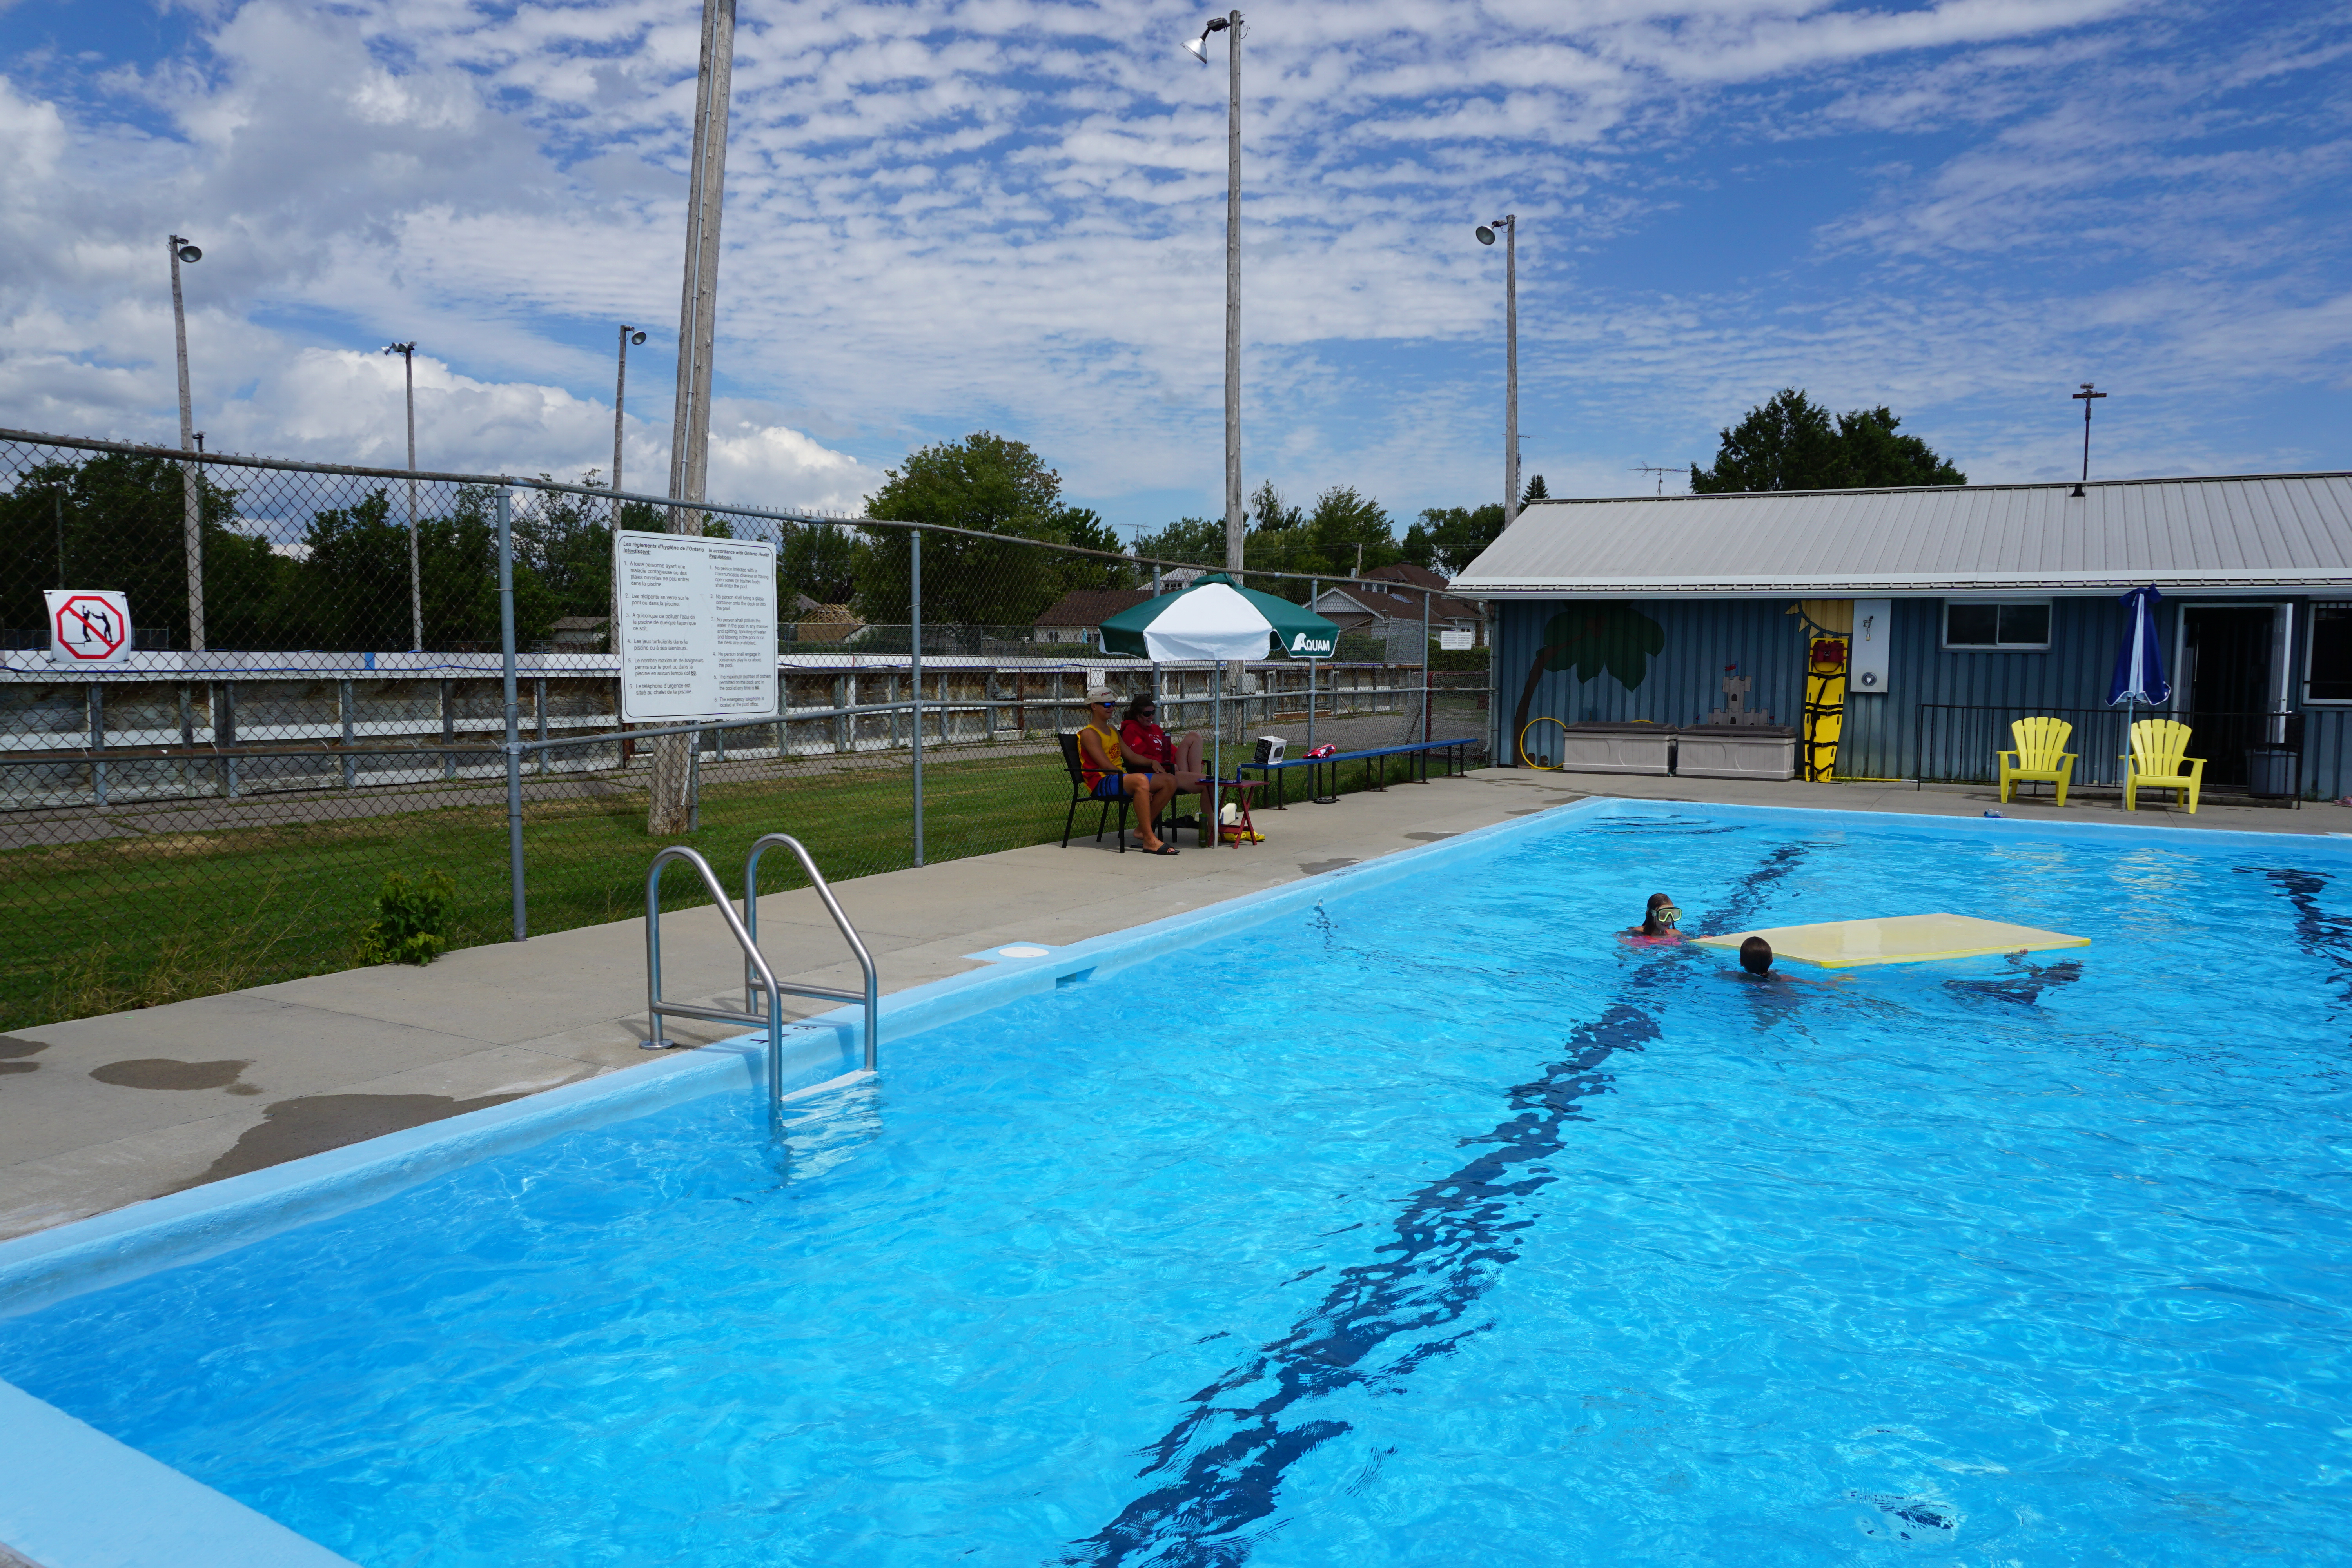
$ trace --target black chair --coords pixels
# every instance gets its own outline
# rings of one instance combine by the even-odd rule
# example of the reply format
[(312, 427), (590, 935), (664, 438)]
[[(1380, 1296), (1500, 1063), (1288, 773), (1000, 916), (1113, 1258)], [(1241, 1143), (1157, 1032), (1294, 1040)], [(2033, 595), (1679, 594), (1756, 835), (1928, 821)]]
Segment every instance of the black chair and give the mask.
[(1122, 790), (1112, 797), (1096, 796), (1087, 786), (1078, 738), (1076, 734), (1065, 732), (1057, 735), (1072, 786), (1072, 794), (1062, 846), (1067, 847), (1076, 806), (1092, 801), (1100, 806), (1096, 842), (1103, 836), (1110, 807), (1116, 803), (1118, 813), (1118, 851), (1124, 854), (1129, 800)]

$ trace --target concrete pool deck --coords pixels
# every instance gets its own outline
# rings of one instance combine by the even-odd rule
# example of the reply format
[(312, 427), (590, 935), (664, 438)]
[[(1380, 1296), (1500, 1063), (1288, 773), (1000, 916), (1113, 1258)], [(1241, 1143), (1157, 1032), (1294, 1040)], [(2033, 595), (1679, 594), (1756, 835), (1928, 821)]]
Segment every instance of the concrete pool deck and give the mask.
[[(280, 1162), (625, 1068), (658, 1074), (685, 1058), (641, 1052), (645, 994), (643, 921), (629, 921), (452, 952), (425, 969), (388, 966), (321, 975), (146, 1010), (43, 1026), (0, 1040), (0, 1237), (21, 1235)], [(2158, 808), (2128, 816), (2108, 802), (1996, 804), (1991, 786), (1816, 784), (1487, 770), (1261, 816), (1267, 841), (1255, 847), (1121, 857), (1085, 837), (845, 882), (835, 891), (877, 957), (883, 990), (893, 993), (982, 966), (975, 953), (1019, 941), (1063, 946), (1591, 796), (1956, 816), (1998, 809), (2019, 819), (2302, 835), (2352, 834), (2352, 808), (2307, 805), (2300, 810), (2207, 805), (2198, 816)], [(856, 968), (813, 895), (803, 889), (761, 900), (761, 942), (780, 973), (823, 984), (855, 984)], [(740, 961), (715, 912), (702, 908), (664, 917), (667, 996), (740, 1004)], [(673, 1020), (671, 1037), (701, 1043), (744, 1031)], [(804, 1016), (832, 1005), (802, 1001), (787, 1010)]]

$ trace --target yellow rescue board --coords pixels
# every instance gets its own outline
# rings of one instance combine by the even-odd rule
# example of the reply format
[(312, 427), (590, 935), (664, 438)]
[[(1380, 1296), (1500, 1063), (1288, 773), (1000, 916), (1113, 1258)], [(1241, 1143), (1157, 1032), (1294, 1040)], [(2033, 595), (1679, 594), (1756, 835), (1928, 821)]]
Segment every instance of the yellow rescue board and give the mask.
[(1951, 913), (1927, 914), (1843, 921), (1748, 931), (1696, 939), (1700, 945), (1737, 950), (1748, 936), (1761, 936), (1771, 945), (1776, 959), (1804, 963), (1832, 969), (1878, 964), (1915, 963), (2021, 951), (2040, 951), (2089, 945), (2088, 938)]

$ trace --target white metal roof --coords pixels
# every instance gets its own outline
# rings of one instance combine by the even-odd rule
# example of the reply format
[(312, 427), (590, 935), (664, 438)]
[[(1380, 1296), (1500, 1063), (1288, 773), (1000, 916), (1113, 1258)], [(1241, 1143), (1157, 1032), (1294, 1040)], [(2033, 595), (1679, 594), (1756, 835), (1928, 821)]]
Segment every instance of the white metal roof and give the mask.
[(2116, 592), (2150, 583), (2168, 592), (2273, 593), (2352, 590), (2352, 473), (2091, 482), (2078, 500), (2072, 483), (1729, 494), (1535, 502), (1453, 583), (1452, 593), (1473, 598), (1519, 598), (1580, 595), (1918, 595), (2016, 592)]

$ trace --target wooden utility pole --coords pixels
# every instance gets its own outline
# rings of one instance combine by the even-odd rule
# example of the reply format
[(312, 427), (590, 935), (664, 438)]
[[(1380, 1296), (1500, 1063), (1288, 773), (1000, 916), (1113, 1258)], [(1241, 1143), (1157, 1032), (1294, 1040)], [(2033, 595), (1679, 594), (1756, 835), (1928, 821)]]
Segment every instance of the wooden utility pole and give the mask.
[[(669, 496), (673, 501), (699, 502), (705, 498), (718, 273), (736, 0), (704, 0), (700, 63), (690, 170)], [(652, 746), (648, 834), (672, 837), (688, 830), (694, 816), (691, 759), (699, 736), (656, 737)], [(668, 509), (667, 531), (700, 535), (704, 515), (698, 507), (674, 504)]]

